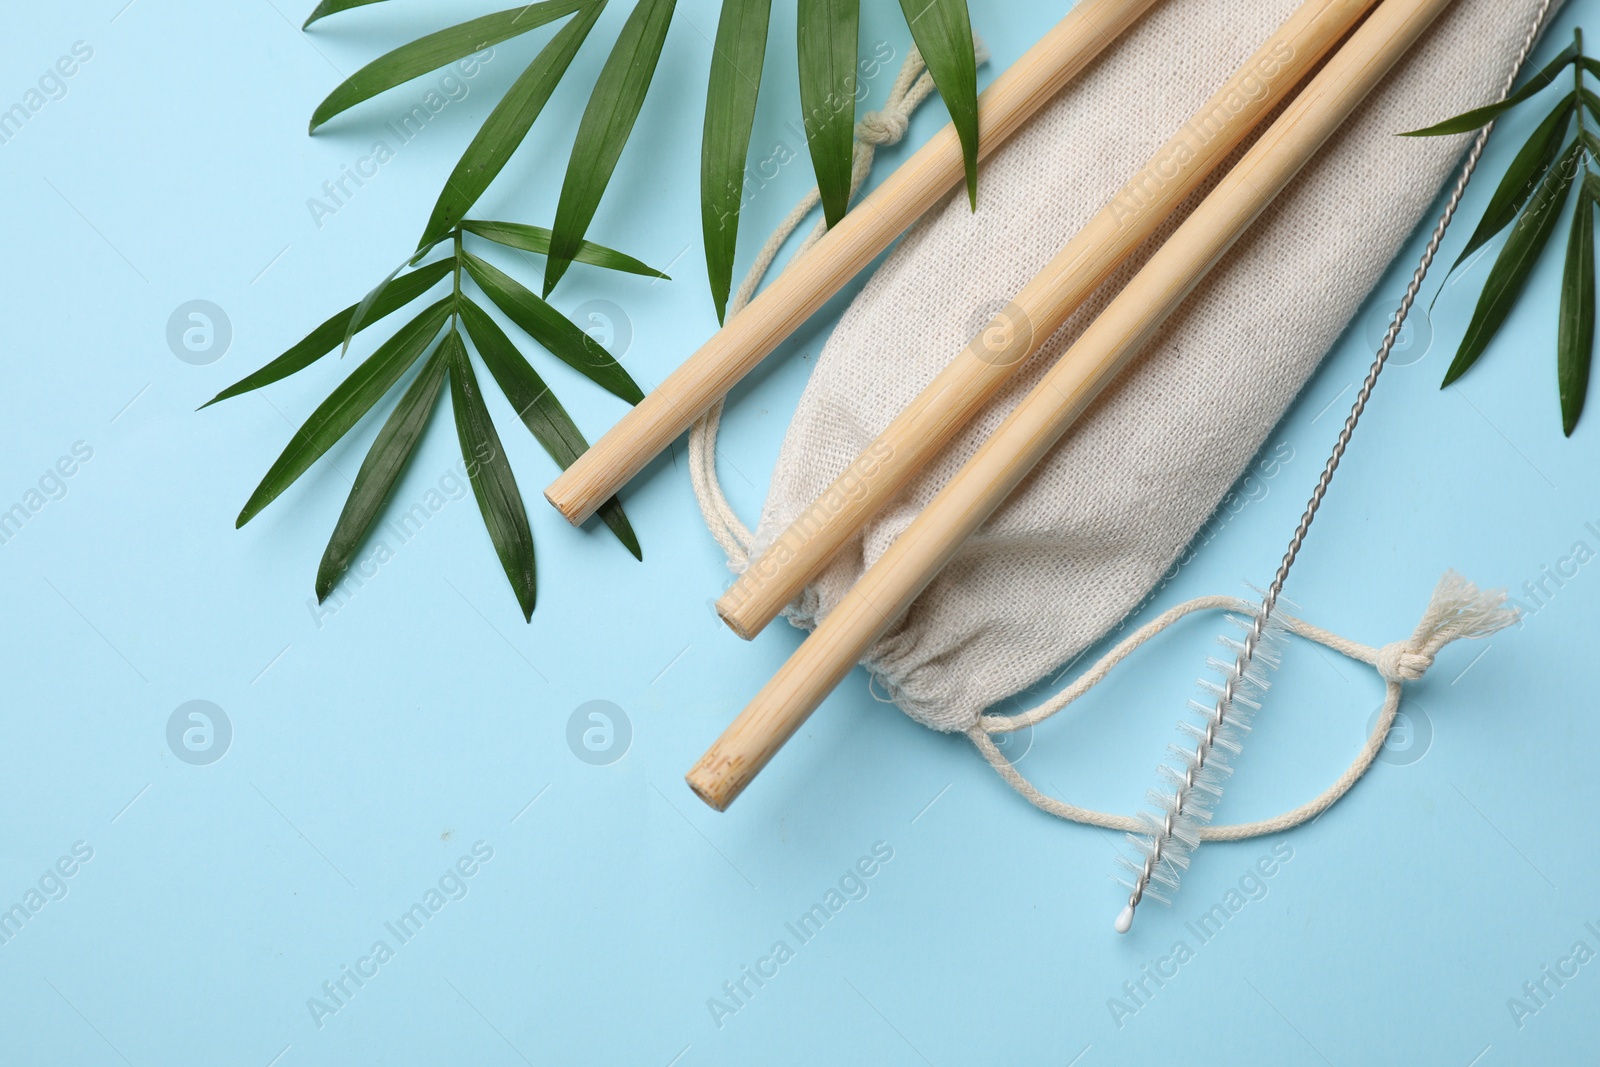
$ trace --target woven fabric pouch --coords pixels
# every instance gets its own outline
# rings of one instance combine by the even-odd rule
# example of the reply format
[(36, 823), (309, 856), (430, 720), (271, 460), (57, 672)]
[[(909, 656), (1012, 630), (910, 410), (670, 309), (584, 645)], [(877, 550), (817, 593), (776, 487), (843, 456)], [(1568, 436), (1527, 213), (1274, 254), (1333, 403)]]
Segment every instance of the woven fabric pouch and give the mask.
[[(1102, 637), (1146, 596), (1210, 517), (1431, 205), (1458, 163), (1465, 138), (1396, 138), (1494, 98), (1537, 0), (1458, 0), (1214, 271), (995, 516), (971, 539), (864, 661), (899, 705), (916, 720), (943, 731), (966, 730), (988, 707), (1029, 687)], [(1291, 13), (1300, 0), (1166, 0), (983, 165), (979, 211), (970, 212), (964, 192), (950, 197), (906, 237), (856, 298), (825, 346), (787, 434), (755, 538), (757, 553), (786, 528), (987, 322)], [(790, 621), (807, 627), (824, 617), (1182, 219), (1179, 215), (1050, 340), (1007, 389), (790, 607)]]

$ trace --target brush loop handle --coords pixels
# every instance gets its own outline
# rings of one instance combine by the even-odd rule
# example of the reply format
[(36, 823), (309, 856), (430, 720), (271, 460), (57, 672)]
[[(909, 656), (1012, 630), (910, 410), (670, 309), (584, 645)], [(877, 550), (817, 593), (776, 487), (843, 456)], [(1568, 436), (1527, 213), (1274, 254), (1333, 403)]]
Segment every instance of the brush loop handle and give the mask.
[[(1248, 614), (1254, 605), (1234, 597), (1212, 596), (1195, 599), (1167, 610), (1124, 638), (1066, 688), (1033, 709), (1007, 714), (986, 714), (966, 732), (981, 755), (1018, 794), (1045, 813), (1064, 820), (1115, 831), (1136, 832), (1141, 828), (1141, 818), (1092, 810), (1041, 793), (1018, 770), (992, 738), (1037, 726), (1069, 707), (1107, 679), (1113, 670), (1138, 650), (1195, 613), (1213, 611)], [(1451, 570), (1438, 582), (1424, 617), (1409, 641), (1397, 643), (1433, 654), (1452, 641), (1484, 639), (1518, 623), (1521, 617), (1503, 589), (1482, 590)], [(1206, 824), (1198, 829), (1200, 841), (1238, 841), (1285, 831), (1316, 818), (1343, 797), (1368, 770), (1381, 749), (1398, 712), (1403, 682), (1387, 678), (1385, 702), (1363, 748), (1345, 772), (1316, 798), (1269, 819), (1229, 825)], [(1383, 651), (1349, 639), (1291, 615), (1280, 613), (1279, 620), (1288, 632), (1356, 661), (1376, 666)]]

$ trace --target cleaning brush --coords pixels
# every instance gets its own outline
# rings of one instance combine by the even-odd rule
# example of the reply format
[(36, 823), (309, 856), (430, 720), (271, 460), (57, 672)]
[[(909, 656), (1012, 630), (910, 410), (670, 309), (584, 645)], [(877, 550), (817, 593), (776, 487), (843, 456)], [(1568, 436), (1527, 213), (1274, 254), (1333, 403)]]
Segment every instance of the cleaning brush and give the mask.
[[(1162, 766), (1161, 774), (1171, 791), (1154, 790), (1148, 795), (1153, 809), (1140, 815), (1144, 833), (1128, 835), (1135, 854), (1118, 858), (1122, 867), (1134, 876), (1129, 880), (1118, 878), (1131, 891), (1127, 903), (1114, 921), (1117, 932), (1128, 933), (1138, 906), (1146, 896), (1167, 903), (1200, 840), (1199, 825), (1208, 820), (1229, 770), (1227, 760), (1241, 752), (1250, 714), (1258, 709), (1267, 684), (1262, 668), (1272, 669), (1277, 655), (1271, 648), (1283, 587), (1340, 463), (1480, 161), (1493, 125), (1492, 121), (1479, 130), (1444, 209), (1272, 581), (1252, 616), (1246, 620), (1232, 617), (1245, 631), (1243, 640), (1222, 639), (1236, 655), (1231, 665), (1210, 661), (1214, 669), (1221, 667), (1223, 684), (1201, 683), (1214, 698), (1211, 705), (1189, 702), (1203, 716), (1200, 725), (1186, 721), (1180, 728), (1193, 739), (1194, 749), (1174, 746), (1178, 766)], [(1551, 0), (1540, 4), (1498, 100), (1506, 100), (1536, 43), (1552, 8)]]
[[(1240, 639), (1222, 635), (1218, 642), (1232, 654), (1231, 661), (1208, 656), (1207, 664), (1214, 677), (1202, 677), (1197, 684), (1206, 701), (1190, 699), (1187, 707), (1195, 716), (1179, 722), (1187, 743), (1169, 745), (1170, 760), (1158, 769), (1167, 787), (1147, 793), (1150, 808), (1139, 815), (1143, 833), (1127, 834), (1134, 855), (1119, 857), (1119, 864), (1129, 877), (1118, 879), (1130, 892), (1129, 902), (1116, 919), (1115, 930), (1125, 933), (1131, 926), (1135, 909), (1145, 895), (1168, 904), (1192, 851), (1199, 843), (1199, 825), (1208, 822), (1228, 776), (1232, 773), (1231, 760), (1242, 752), (1243, 739), (1270, 683), (1267, 674), (1278, 666), (1280, 625), (1276, 613), (1258, 610), (1253, 616), (1228, 615), (1228, 619), (1241, 631)], [(1269, 597), (1260, 593), (1264, 607)]]

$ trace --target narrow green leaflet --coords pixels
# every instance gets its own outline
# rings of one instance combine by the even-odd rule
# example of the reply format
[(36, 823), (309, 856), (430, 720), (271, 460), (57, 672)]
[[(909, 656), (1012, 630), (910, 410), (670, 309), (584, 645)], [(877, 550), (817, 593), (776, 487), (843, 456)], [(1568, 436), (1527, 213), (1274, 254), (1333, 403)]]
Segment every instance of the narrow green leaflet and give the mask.
[(1522, 217), (1515, 226), (1490, 273), (1461, 346), (1441, 385), (1449, 386), (1469, 369), (1485, 351), (1508, 316), (1557, 224), (1562, 206), (1572, 185), (1581, 150), (1579, 143), (1575, 142), (1550, 169)]
[(548, 387), (497, 324), (484, 310), (469, 299), (463, 299), (462, 321), (480, 356), (513, 407), (535, 438), (564, 470), (586, 449), (588, 445)]
[(1466, 246), (1449, 270), (1453, 272), (1480, 248), (1491, 240), (1516, 218), (1561, 150), (1565, 132), (1572, 117), (1576, 100), (1570, 95), (1555, 107), (1530, 137), (1513, 161), (1486, 208), (1483, 217)]
[(1587, 129), (1581, 129), (1579, 136), (1588, 152), (1590, 160), (1600, 159), (1600, 138)]
[[(589, 447), (586, 439), (552, 392), (497, 324), (482, 308), (464, 296), (460, 308), (461, 320), (477, 351), (504, 394), (535, 438), (564, 471)], [(642, 552), (636, 535), (618, 499), (614, 496), (598, 509), (601, 518), (636, 559), (642, 559)]]
[(1596, 119), (1600, 119), (1600, 97), (1595, 94), (1593, 90), (1584, 88), (1579, 91), (1579, 95), (1588, 113)]
[(486, 407), (467, 352), (458, 332), (452, 330), (441, 345), (449, 360), (452, 403), (461, 451), (479, 507), (498, 557), (526, 619), (530, 620), (536, 601), (536, 577), (534, 543), (525, 507), (500, 441)]
[(856, 66), (859, 28), (859, 0), (798, 0), (798, 55), (800, 98), (805, 130), (827, 226), (831, 228), (841, 220), (849, 207), (857, 84)]
[(286, 489), (352, 427), (396, 383), (436, 337), (450, 314), (453, 297), (448, 297), (426, 309), (359, 366), (330, 395), (301, 426), (246, 503), (235, 523), (242, 527)]
[[(258, 370), (220, 392), (202, 407), (269, 385), (304, 369), (339, 346), (360, 307), (358, 303), (329, 318), (298, 343)], [(365, 317), (368, 326), (416, 299), (452, 272), (454, 264), (450, 259), (424, 266), (387, 287), (378, 301), (370, 305), (370, 311)]]
[(1569, 242), (1561, 293), (1560, 324), (1558, 334), (1558, 383), (1565, 436), (1572, 435), (1585, 404), (1592, 359), (1596, 317), (1594, 207), (1588, 181), (1580, 189)]
[(302, 26), (303, 30), (322, 18), (351, 9), (379, 2), (381, 0), (322, 0), (313, 11)]
[(970, 206), (975, 210), (977, 202), (979, 130), (976, 52), (966, 0), (899, 0), (918, 48), (950, 114), (961, 144)]
[[(550, 245), (551, 231), (542, 227), (514, 223), (474, 220), (465, 220), (460, 229), (502, 245), (540, 255), (547, 255)], [(585, 240), (580, 244), (575, 261), (623, 272), (670, 281), (669, 276), (622, 252)]]
[(357, 304), (347, 323), (341, 349), (341, 357), (347, 353), (354, 336), (369, 324), (369, 315), (401, 272), (432, 250), (432, 245), (418, 251), (412, 258), (400, 264), (376, 286), (365, 295), (361, 302)]
[(582, 9), (588, 0), (547, 0), (476, 18), (425, 36), (388, 53), (362, 68), (332, 91), (314, 111), (309, 127), (311, 133), (336, 115), (391, 88)]
[(492, 182), (526, 136), (604, 8), (607, 0), (589, 0), (588, 6), (569, 22), (538, 54), (495, 107), (461, 157), (440, 195), (418, 247), (438, 241), (455, 228)]
[(731, 288), (739, 218), (743, 196), (745, 169), (762, 75), (770, 18), (771, 0), (724, 0), (713, 49), (702, 141), (701, 166), (701, 208), (705, 253), (713, 298), (719, 322), (723, 321)]
[(1521, 88), (1499, 103), (1472, 110), (1431, 127), (1406, 133), (1401, 135), (1415, 137), (1452, 135), (1476, 131), (1517, 105), (1530, 98), (1550, 85), (1560, 71), (1580, 57), (1580, 45), (1576, 42), (1561, 53)]
[(497, 268), (471, 253), (463, 253), (462, 260), (472, 278), (495, 304), (522, 329), (558, 358), (613, 394), (634, 405), (643, 399), (643, 392), (627, 372), (598, 342), (540, 298)]
[(443, 384), (447, 367), (447, 354), (441, 346), (427, 361), (420, 375), (412, 383), (381, 430), (361, 466), (320, 563), (315, 585), (316, 596), (319, 603), (327, 598), (352, 561), (424, 431)]
[(550, 250), (546, 265), (543, 294), (547, 297), (575, 257), (641, 109), (656, 68), (677, 0), (639, 0), (621, 29), (616, 42), (596, 80), (579, 125), (557, 207)]

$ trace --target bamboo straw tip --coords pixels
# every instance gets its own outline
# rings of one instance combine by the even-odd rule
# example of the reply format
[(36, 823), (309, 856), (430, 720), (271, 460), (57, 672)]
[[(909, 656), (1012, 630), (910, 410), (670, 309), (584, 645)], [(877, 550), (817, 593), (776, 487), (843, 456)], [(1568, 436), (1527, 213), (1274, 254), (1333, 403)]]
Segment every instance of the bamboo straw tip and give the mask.
[(594, 513), (595, 508), (586, 503), (586, 498), (581, 485), (575, 483), (572, 473), (569, 469), (553, 481), (544, 491), (545, 499), (574, 526), (581, 525)]
[(747, 641), (753, 640), (765, 627), (758, 618), (753, 625), (742, 617), (741, 609), (746, 602), (735, 596), (732, 590), (716, 602), (715, 609), (719, 617), (737, 636)]
[(718, 775), (711, 772), (707, 765), (707, 760), (703, 758), (684, 778), (690, 789), (700, 800), (718, 812), (725, 812), (738, 794), (738, 790), (731, 787), (732, 783), (726, 775)]

